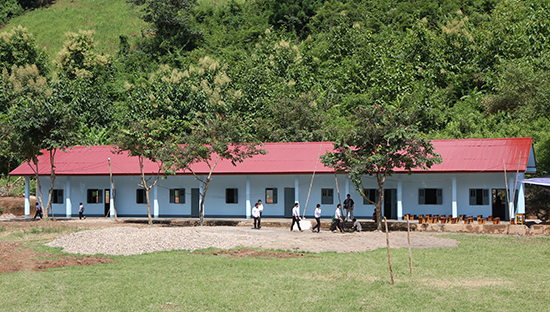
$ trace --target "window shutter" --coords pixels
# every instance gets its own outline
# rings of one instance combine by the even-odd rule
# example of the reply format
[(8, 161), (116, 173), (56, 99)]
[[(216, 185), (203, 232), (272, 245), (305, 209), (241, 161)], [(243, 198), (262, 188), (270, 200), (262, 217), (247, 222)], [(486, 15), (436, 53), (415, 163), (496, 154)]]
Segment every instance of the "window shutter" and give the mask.
[(483, 205), (489, 205), (489, 191), (488, 189), (484, 189), (483, 192)]
[(184, 204), (185, 202), (185, 189), (179, 189), (179, 202), (180, 204)]
[(477, 190), (473, 189), (468, 190), (470, 191), (469, 202), (470, 205), (476, 205), (476, 191)]
[(169, 192), (170, 200), (169, 202), (171, 203), (175, 203), (175, 191), (174, 189), (170, 189)]
[(437, 199), (436, 198), (437, 202), (437, 205), (441, 205), (442, 203), (442, 189), (437, 189), (436, 195)]
[(98, 203), (103, 203), (103, 190), (99, 190), (97, 191), (98, 193)]
[(276, 204), (277, 202), (277, 188), (273, 188), (273, 203)]
[(425, 190), (423, 189), (419, 189), (418, 196), (418, 204), (420, 205), (424, 205), (425, 203)]

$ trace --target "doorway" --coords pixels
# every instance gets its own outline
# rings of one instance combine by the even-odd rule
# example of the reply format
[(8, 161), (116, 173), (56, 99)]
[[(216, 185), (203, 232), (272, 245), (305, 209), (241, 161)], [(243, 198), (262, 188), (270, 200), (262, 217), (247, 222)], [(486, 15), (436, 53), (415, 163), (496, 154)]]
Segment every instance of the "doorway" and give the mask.
[(383, 216), (387, 218), (388, 219), (396, 219), (397, 211), (396, 198), (397, 190), (395, 189), (385, 189), (384, 192), (384, 203)]
[(295, 200), (295, 188), (284, 188), (284, 217), (292, 217), (292, 210), (294, 206)]
[(192, 188), (191, 191), (191, 217), (196, 218), (200, 217), (199, 216), (199, 212), (200, 198), (199, 188)]
[(506, 219), (507, 211), (507, 202), (506, 189), (492, 189), (492, 216), (501, 218), (501, 220), (505, 220)]
[(107, 217), (109, 216), (110, 212), (110, 202), (111, 198), (110, 193), (110, 189), (105, 189), (104, 192), (104, 199), (105, 197), (104, 206), (104, 216)]

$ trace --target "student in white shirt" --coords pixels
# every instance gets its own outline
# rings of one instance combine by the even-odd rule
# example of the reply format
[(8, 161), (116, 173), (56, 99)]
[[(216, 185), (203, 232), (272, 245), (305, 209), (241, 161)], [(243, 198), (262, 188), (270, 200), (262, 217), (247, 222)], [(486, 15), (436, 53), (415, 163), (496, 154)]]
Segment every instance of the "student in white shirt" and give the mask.
[(334, 232), (337, 228), (339, 229), (342, 234), (343, 232), (340, 222), (342, 219), (341, 204), (338, 204), (334, 215), (333, 218), (333, 222), (332, 226), (330, 230)]
[(315, 232), (316, 227), (317, 229), (317, 233), (321, 232), (320, 231), (320, 227), (321, 207), (320, 209), (321, 205), (319, 204), (317, 204), (314, 215), (317, 222), (317, 224), (313, 227), (312, 231)]
[(360, 222), (355, 218), (353, 220), (354, 224), (353, 222), (353, 231), (356, 232), (360, 232), (362, 231), (362, 227)]
[(254, 229), (260, 229), (261, 227), (261, 213), (259, 207), (259, 203), (256, 203), (254, 208), (252, 210), (252, 214), (254, 218)]
[(292, 210), (292, 223), (290, 231), (292, 231), (295, 223), (296, 225), (297, 223), (298, 229), (301, 231), (299, 232), (303, 232), (303, 230), (301, 229), (299, 221), (300, 221), (299, 212), (299, 205), (296, 201), (294, 208)]
[(260, 216), (261, 218), (264, 208), (264, 207), (260, 198), (258, 201), (259, 206), (258, 207), (260, 212)]

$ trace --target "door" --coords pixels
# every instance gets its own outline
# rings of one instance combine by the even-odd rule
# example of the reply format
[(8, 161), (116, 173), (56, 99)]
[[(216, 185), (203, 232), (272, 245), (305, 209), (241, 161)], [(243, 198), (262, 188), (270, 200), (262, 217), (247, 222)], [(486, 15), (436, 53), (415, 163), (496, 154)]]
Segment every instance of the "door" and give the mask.
[(388, 219), (396, 219), (397, 212), (396, 209), (397, 208), (396, 203), (396, 189), (385, 189), (384, 192), (384, 211), (383, 216), (384, 216)]
[(199, 188), (192, 188), (191, 191), (191, 217), (199, 218), (199, 213), (200, 197)]
[(107, 217), (110, 213), (110, 202), (111, 198), (110, 193), (110, 189), (105, 189), (104, 192), (104, 199), (105, 197), (104, 206), (104, 216), (106, 216)]
[(287, 217), (292, 217), (292, 210), (294, 206), (295, 200), (295, 188), (285, 188), (284, 191), (284, 216)]
[(504, 189), (493, 189), (492, 192), (492, 216), (494, 217), (498, 217), (502, 220), (505, 220), (507, 213), (507, 203), (506, 190)]

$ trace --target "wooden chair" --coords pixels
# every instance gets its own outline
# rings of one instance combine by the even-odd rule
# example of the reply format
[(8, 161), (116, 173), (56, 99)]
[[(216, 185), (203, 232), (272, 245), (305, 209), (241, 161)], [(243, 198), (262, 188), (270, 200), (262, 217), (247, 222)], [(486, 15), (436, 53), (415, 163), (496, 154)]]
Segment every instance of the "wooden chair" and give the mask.
[(485, 218), (482, 218), (478, 219), (478, 224), (486, 224), (487, 219)]
[(483, 218), (483, 216), (481, 215), (477, 215), (477, 219), (476, 219), (479, 223), (479, 220)]
[(460, 221), (464, 221), (466, 219), (466, 215), (462, 214), (460, 216), (459, 214), (459, 219)]
[(496, 217), (492, 219), (493, 223), (494, 224), (500, 224), (500, 217)]
[(489, 216), (488, 217), (488, 221), (493, 221), (493, 216), (491, 215)]
[(515, 224), (518, 225), (524, 225), (525, 221), (525, 214), (516, 214), (515, 219)]
[(460, 221), (459, 218), (451, 218), (451, 224), (455, 224), (459, 222)]

